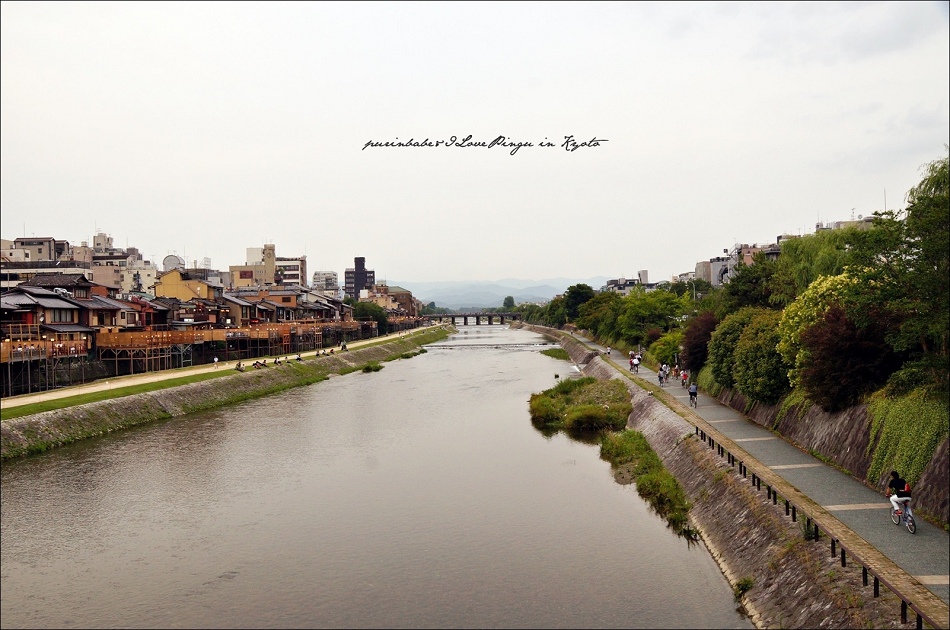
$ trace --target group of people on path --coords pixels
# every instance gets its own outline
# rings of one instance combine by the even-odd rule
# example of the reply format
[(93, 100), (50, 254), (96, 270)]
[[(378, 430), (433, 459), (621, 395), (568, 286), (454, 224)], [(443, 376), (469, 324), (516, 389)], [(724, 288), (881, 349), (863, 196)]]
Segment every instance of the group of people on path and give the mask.
[(630, 371), (638, 374), (639, 366), (642, 361), (642, 355), (638, 352), (631, 350), (630, 349), (629, 356)]

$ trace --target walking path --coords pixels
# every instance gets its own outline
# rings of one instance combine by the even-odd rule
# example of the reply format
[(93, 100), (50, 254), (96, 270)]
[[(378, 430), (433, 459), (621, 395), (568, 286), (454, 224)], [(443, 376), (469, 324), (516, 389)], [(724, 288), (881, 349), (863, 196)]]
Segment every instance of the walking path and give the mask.
[[(913, 536), (902, 526), (898, 528), (890, 521), (890, 503), (883, 494), (801, 450), (780, 437), (715, 399), (700, 393), (695, 413), (783, 479), (830, 513), (861, 538), (917, 580), (946, 603), (950, 603), (950, 539), (947, 532), (917, 518), (917, 533)], [(614, 349), (608, 358), (604, 347), (575, 333), (574, 338), (596, 350), (614, 367), (635, 379), (658, 385), (657, 374), (641, 365), (637, 375), (629, 373), (628, 357)], [(685, 408), (689, 405), (688, 391), (672, 379), (663, 388)]]

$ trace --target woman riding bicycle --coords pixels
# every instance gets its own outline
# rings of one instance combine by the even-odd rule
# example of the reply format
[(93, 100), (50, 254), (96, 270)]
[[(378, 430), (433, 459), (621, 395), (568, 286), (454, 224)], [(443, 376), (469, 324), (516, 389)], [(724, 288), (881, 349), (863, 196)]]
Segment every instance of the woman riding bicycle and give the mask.
[(911, 497), (910, 485), (904, 479), (900, 477), (897, 471), (892, 471), (890, 481), (888, 485), (888, 489), (890, 493), (889, 499), (895, 511), (899, 514), (901, 513), (901, 499), (908, 499), (908, 504)]

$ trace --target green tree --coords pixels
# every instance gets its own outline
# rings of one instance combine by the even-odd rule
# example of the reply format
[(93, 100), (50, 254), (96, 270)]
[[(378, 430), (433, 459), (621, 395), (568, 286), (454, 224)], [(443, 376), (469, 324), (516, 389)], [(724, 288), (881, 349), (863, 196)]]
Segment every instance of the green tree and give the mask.
[(776, 271), (777, 263), (773, 260), (767, 259), (764, 252), (759, 251), (754, 254), (752, 264), (739, 264), (723, 288), (723, 305), (728, 312), (734, 312), (744, 307), (750, 307), (773, 308), (771, 300), (772, 292), (772, 278)]
[(682, 345), (684, 334), (682, 330), (675, 330), (665, 334), (650, 345), (648, 350), (654, 359), (661, 363), (674, 364), (675, 357), (678, 355), (680, 346)]
[(777, 348), (790, 370), (788, 376), (792, 387), (798, 387), (800, 371), (808, 365), (810, 360), (808, 349), (802, 342), (803, 333), (823, 319), (827, 310), (833, 306), (842, 307), (846, 312), (853, 312), (854, 306), (859, 300), (861, 292), (874, 288), (868, 286), (849, 273), (843, 273), (836, 276), (822, 276), (815, 281), (788, 306), (784, 310), (778, 325), (779, 340)]
[(776, 349), (778, 338), (777, 326), (782, 313), (770, 310), (756, 309), (755, 313), (744, 328), (735, 346), (733, 376), (737, 390), (752, 400), (774, 405), (789, 392), (788, 367)]
[(646, 291), (638, 285), (623, 300), (619, 321), (622, 338), (628, 345), (633, 346), (640, 344), (647, 345), (648, 331), (656, 328), (661, 334), (672, 329), (687, 309), (687, 305), (691, 298), (677, 297), (675, 293), (663, 290)]
[(371, 302), (357, 302), (354, 306), (353, 315), (356, 320), (364, 320), (371, 319), (376, 321), (379, 334), (386, 334), (388, 331), (388, 317), (386, 311), (380, 306)]
[(595, 294), (593, 288), (586, 284), (581, 283), (569, 287), (566, 291), (563, 298), (566, 315), (569, 321), (573, 321), (578, 315), (578, 311), (581, 305), (593, 298)]
[(503, 308), (508, 309), (512, 309), (515, 305), (515, 301), (513, 297), (509, 295), (504, 298), (503, 304)]
[(842, 274), (846, 266), (859, 262), (853, 252), (854, 246), (867, 238), (863, 231), (850, 227), (842, 229), (820, 231), (811, 235), (783, 240), (780, 247), (781, 253), (776, 262), (776, 269), (771, 281), (772, 294), (770, 298), (773, 303), (784, 306), (790, 303), (820, 276), (832, 276)]
[(726, 388), (732, 388), (734, 383), (735, 350), (742, 333), (746, 326), (760, 310), (752, 307), (747, 307), (725, 317), (712, 334), (708, 348), (708, 361), (713, 377), (718, 384)]
[(579, 328), (590, 331), (594, 337), (608, 343), (615, 343), (619, 339), (618, 318), (622, 307), (623, 297), (618, 293), (611, 291), (606, 291), (597, 294), (591, 299), (579, 307), (575, 323)]

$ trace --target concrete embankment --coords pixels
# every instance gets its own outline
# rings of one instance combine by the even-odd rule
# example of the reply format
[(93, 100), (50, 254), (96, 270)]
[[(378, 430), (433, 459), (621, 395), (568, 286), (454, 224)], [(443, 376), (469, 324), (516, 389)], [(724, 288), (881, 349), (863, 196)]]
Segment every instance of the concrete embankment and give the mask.
[(244, 372), (232, 371), (227, 375), (202, 382), (137, 394), (5, 420), (0, 425), (0, 456), (3, 460), (43, 451), (80, 440), (141, 424), (210, 409), (268, 395), (291, 388), (315, 383), (334, 375), (352, 371), (373, 362), (381, 362), (418, 353), (420, 346), (445, 337), (448, 333), (441, 329), (399, 338), (381, 344), (326, 356), (308, 358), (300, 362), (291, 360), (278, 366), (272, 365), (262, 369), (248, 369)]
[[(690, 518), (730, 583), (739, 590), (751, 585), (740, 600), (757, 627), (792, 627), (829, 628), (852, 627), (897, 628), (910, 626), (901, 624), (899, 618), (900, 600), (884, 588), (879, 598), (872, 598), (862, 582), (862, 570), (855, 566), (843, 567), (829, 554), (826, 543), (807, 541), (801, 523), (793, 522), (761, 492), (695, 435), (693, 426), (676, 412), (600, 358), (585, 345), (565, 334), (525, 325), (530, 329), (558, 340), (585, 375), (597, 378), (620, 378), (627, 384), (633, 405), (628, 427), (643, 433), (666, 467), (683, 487), (691, 503)], [(628, 482), (629, 475), (618, 469), (615, 473), (619, 483)]]

